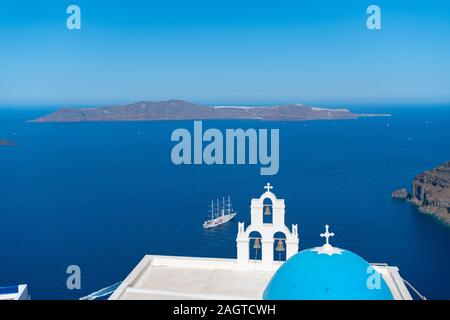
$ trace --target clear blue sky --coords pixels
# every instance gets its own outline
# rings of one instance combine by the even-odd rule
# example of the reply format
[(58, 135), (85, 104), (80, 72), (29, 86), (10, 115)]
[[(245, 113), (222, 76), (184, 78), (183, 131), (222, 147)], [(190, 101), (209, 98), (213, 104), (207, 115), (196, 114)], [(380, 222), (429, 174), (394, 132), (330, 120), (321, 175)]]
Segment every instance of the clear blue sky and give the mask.
[[(217, 104), (284, 102), (355, 103), (400, 102), (450, 102), (450, 1), (362, 0), (307, 1), (221, 0), (140, 0), (117, 1), (95, 0), (66, 0), (44, 1), (0, 0), (0, 105), (95, 105), (131, 102), (144, 99), (153, 100), (180, 98), (196, 102)], [(77, 3), (82, 9), (82, 31), (66, 30), (66, 7)], [(372, 3), (382, 8), (382, 31), (369, 31), (366, 27), (366, 8)]]

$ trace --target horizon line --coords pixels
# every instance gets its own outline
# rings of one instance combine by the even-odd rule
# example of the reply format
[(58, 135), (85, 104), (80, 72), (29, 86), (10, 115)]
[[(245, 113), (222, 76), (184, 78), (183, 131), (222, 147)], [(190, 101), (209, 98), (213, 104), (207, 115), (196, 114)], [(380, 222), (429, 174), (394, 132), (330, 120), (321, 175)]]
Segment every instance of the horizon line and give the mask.
[(40, 108), (54, 108), (58, 109), (65, 108), (99, 108), (109, 106), (117, 106), (133, 104), (143, 102), (163, 102), (175, 100), (183, 101), (195, 104), (210, 106), (227, 106), (231, 107), (236, 106), (274, 106), (292, 104), (301, 104), (306, 106), (329, 107), (335, 108), (349, 106), (357, 107), (360, 106), (380, 106), (405, 107), (409, 106), (413, 107), (428, 106), (450, 106), (450, 101), (393, 101), (346, 101), (312, 101), (314, 100), (306, 101), (293, 100), (287, 101), (287, 100), (276, 102), (273, 102), (277, 100), (267, 100), (267, 102), (258, 101), (258, 99), (254, 102), (220, 102), (220, 98), (217, 102), (211, 102), (199, 101), (200, 99), (191, 99), (174, 98), (170, 99), (136, 99), (129, 102), (118, 102), (76, 103), (34, 103), (30, 104), (20, 103), (0, 103), (0, 109), (11, 108), (31, 109)]

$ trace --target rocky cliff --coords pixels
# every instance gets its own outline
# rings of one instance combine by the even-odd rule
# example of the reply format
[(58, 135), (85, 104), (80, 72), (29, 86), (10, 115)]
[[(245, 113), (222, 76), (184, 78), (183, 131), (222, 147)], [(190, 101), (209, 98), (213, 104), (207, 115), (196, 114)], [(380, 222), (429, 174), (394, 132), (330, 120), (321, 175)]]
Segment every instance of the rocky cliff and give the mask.
[(433, 214), (450, 225), (450, 161), (431, 170), (422, 173), (415, 177), (412, 183), (412, 189), (411, 193), (405, 193), (405, 189), (401, 189), (393, 192), (392, 196), (395, 198), (400, 198), (405, 199), (418, 206), (420, 211)]

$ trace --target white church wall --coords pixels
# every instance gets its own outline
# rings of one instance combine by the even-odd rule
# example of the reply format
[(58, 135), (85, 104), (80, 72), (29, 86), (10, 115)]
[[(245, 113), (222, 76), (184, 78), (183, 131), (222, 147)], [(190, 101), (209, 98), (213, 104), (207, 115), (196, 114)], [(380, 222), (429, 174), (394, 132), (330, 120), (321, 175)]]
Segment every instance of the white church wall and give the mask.
[[(264, 187), (268, 190), (259, 198), (251, 200), (251, 208), (250, 212), (251, 218), (251, 224), (245, 229), (244, 223), (239, 223), (237, 240), (237, 256), (238, 264), (245, 268), (251, 261), (249, 245), (250, 245), (250, 233), (257, 231), (261, 236), (261, 245), (262, 257), (261, 266), (269, 270), (273, 269), (274, 263), (274, 235), (279, 232), (283, 233), (285, 237), (286, 251), (286, 260), (299, 251), (297, 225), (292, 225), (292, 232), (285, 224), (285, 206), (284, 199), (279, 199), (270, 191), (273, 187), (269, 184)], [(272, 223), (264, 223), (264, 211), (265, 207), (264, 203), (266, 199), (270, 199), (271, 205)]]

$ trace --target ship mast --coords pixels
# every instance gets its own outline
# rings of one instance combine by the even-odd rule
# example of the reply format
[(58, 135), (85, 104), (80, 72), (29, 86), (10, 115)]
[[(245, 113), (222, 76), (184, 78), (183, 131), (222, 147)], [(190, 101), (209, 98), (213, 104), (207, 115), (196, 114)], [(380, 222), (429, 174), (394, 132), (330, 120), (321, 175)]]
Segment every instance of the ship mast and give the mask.
[(231, 214), (231, 200), (229, 195), (228, 198), (228, 214)]
[(225, 199), (223, 196), (222, 203), (222, 216), (225, 215)]
[(211, 204), (211, 219), (214, 219), (214, 202), (212, 199)]
[(221, 216), (220, 215), (220, 205), (218, 197), (217, 199), (217, 203), (216, 207), (217, 211), (217, 217)]

